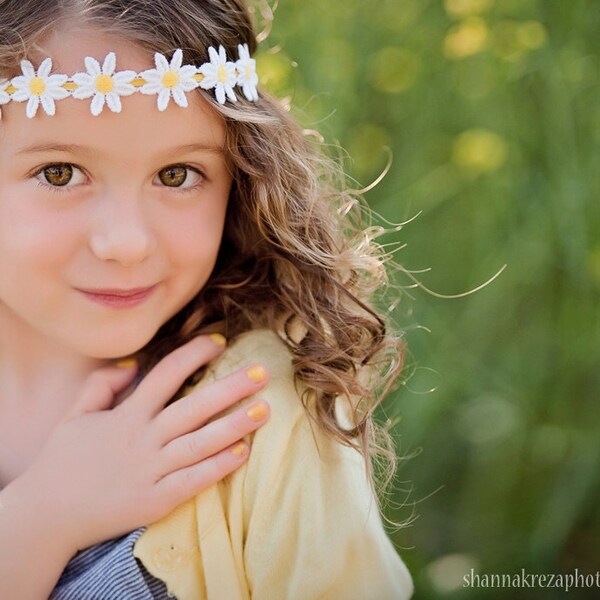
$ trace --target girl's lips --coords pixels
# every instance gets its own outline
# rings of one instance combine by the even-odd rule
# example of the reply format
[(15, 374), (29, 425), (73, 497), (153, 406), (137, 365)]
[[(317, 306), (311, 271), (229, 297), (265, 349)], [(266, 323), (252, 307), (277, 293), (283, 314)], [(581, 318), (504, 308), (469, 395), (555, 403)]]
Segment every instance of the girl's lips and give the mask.
[(91, 300), (103, 305), (115, 308), (127, 308), (136, 306), (144, 302), (153, 292), (156, 288), (157, 284), (146, 288), (124, 289), (78, 289), (78, 291)]

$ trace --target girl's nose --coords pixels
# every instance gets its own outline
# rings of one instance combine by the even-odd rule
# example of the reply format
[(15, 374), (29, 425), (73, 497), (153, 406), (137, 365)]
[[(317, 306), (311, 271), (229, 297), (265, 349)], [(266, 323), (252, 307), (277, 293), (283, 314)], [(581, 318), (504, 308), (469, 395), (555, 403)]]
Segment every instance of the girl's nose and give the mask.
[(144, 207), (143, 199), (130, 193), (99, 199), (92, 223), (89, 242), (91, 250), (97, 258), (106, 261), (113, 260), (125, 266), (132, 266), (142, 262), (156, 250), (156, 240), (146, 207)]

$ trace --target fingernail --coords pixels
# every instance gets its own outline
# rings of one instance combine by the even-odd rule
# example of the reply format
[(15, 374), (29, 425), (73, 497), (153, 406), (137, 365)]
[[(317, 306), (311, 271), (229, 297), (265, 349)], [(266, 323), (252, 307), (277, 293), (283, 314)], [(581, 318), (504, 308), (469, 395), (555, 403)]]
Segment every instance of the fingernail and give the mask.
[(243, 442), (241, 442), (231, 449), (231, 452), (235, 457), (240, 458), (244, 457), (248, 455), (249, 451), (248, 445)]
[(255, 421), (259, 421), (264, 419), (268, 415), (268, 410), (267, 405), (263, 402), (258, 402), (250, 407), (246, 412), (246, 415), (251, 419)]
[(212, 333), (214, 334), (210, 334), (210, 337), (213, 342), (220, 346), (225, 347), (227, 343), (226, 337), (219, 333)]
[(135, 358), (125, 358), (116, 362), (116, 366), (122, 368), (131, 368), (135, 366), (137, 366), (137, 362)]
[(263, 381), (267, 378), (267, 372), (265, 368), (260, 365), (255, 365), (251, 367), (246, 371), (247, 376), (255, 383), (259, 383)]

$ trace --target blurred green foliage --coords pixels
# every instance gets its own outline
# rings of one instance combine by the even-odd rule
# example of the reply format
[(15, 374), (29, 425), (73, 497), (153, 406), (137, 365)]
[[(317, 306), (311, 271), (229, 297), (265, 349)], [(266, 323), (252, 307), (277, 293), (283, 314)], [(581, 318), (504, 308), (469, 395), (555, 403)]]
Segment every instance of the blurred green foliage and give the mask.
[[(364, 186), (377, 178), (388, 161), (387, 146), (393, 153), (393, 166), (383, 181), (365, 196), (384, 219), (397, 223), (419, 216), (385, 241), (406, 243), (394, 258), (427, 288), (443, 295), (456, 295), (481, 285), (507, 264), (506, 270), (485, 289), (460, 298), (444, 299), (417, 287), (409, 275), (398, 272), (398, 282), (406, 288), (394, 317), (405, 329), (410, 352), (405, 381), (385, 405), (387, 417), (402, 417), (395, 428), (401, 454), (414, 456), (402, 463), (389, 511), (394, 520), (408, 519), (414, 506), (416, 522), (391, 534), (415, 578), (419, 598), (559, 598), (565, 593), (555, 590), (464, 590), (462, 577), (473, 568), (482, 573), (515, 573), (524, 568), (538, 573), (596, 572), (600, 555), (600, 193), (600, 4), (590, 0), (280, 0), (272, 30), (259, 55), (259, 70), (268, 87), (300, 110), (304, 126), (321, 130), (329, 142), (339, 142), (349, 153), (348, 171)], [(571, 590), (570, 598), (600, 597), (597, 590)]]

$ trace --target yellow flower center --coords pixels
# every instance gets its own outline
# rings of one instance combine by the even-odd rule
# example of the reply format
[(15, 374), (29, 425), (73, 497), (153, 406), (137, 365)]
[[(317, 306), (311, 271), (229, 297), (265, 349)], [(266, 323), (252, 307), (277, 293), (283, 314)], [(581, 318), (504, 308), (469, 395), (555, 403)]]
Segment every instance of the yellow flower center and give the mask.
[(31, 94), (38, 96), (44, 93), (46, 86), (44, 80), (38, 77), (34, 77), (30, 80), (29, 87)]
[(95, 86), (98, 92), (106, 94), (111, 92), (114, 87), (114, 82), (111, 76), (103, 74), (100, 75), (95, 78)]
[(224, 65), (219, 65), (217, 69), (217, 77), (218, 81), (222, 84), (226, 83), (228, 79), (228, 75), (227, 70)]
[(164, 75), (162, 81), (164, 87), (170, 89), (176, 86), (179, 82), (179, 74), (172, 70), (168, 70)]
[(246, 65), (245, 70), (245, 76), (247, 81), (250, 81), (252, 77), (253, 73), (253, 71), (251, 65)]

